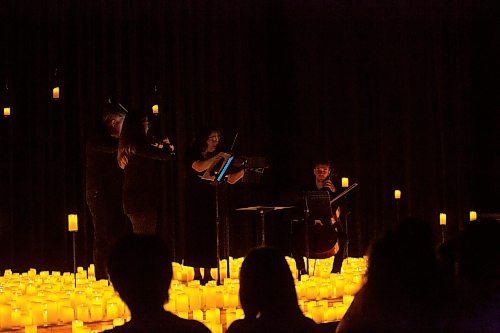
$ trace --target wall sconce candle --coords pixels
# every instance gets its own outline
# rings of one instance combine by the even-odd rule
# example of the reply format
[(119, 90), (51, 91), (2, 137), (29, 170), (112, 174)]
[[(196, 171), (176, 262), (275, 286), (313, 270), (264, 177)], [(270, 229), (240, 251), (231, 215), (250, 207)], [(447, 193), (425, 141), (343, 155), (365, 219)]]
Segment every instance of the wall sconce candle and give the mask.
[(60, 97), (60, 88), (58, 87), (54, 87), (52, 91), (52, 96), (54, 100), (58, 100)]
[(394, 197), (397, 201), (398, 200), (401, 198), (401, 191), (399, 190), (395, 190), (394, 193)]
[(469, 214), (469, 221), (472, 222), (477, 220), (477, 212), (475, 211), (470, 211)]
[(4, 107), (3, 112), (4, 117), (9, 117), (11, 114), (11, 108), (9, 107)]
[(159, 111), (159, 106), (156, 104), (152, 106), (152, 111), (153, 115), (158, 115)]
[(444, 213), (440, 213), (440, 219), (439, 217), (440, 225), (446, 225), (446, 214)]

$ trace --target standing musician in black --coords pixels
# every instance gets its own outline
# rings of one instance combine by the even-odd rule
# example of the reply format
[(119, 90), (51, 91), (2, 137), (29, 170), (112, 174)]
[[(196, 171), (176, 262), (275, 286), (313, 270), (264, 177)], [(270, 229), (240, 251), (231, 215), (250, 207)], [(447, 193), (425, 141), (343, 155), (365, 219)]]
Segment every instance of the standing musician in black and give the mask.
[[(189, 169), (187, 193), (186, 236), (186, 247), (185, 264), (195, 267), (195, 279), (202, 279), (200, 268), (204, 267), (204, 274), (202, 283), (206, 283), (210, 278), (210, 268), (217, 266), (216, 257), (217, 259), (216, 225), (215, 218), (216, 214), (215, 201), (215, 187), (213, 183), (207, 180), (200, 178), (210, 166), (219, 158), (218, 156), (221, 151), (221, 131), (211, 128), (207, 128), (201, 130), (192, 146), (187, 158), (187, 166)], [(233, 184), (239, 181), (244, 176), (244, 170), (239, 171), (228, 174), (226, 183)]]
[(106, 262), (109, 250), (112, 245), (121, 235), (131, 231), (130, 223), (123, 212), (122, 203), (122, 187), (123, 173), (116, 162), (116, 156), (120, 134), (127, 111), (119, 104), (109, 100), (104, 106), (102, 114), (102, 122), (94, 133), (86, 142), (86, 199), (92, 218), (94, 229), (93, 260), (96, 267), (96, 275), (97, 279), (106, 278)]
[[(340, 222), (340, 207), (336, 204), (332, 202), (332, 215), (331, 219), (327, 221), (321, 220), (308, 221), (309, 225), (309, 244), (310, 252), (309, 254), (311, 258), (322, 259), (335, 255), (331, 272), (334, 273), (339, 273), (346, 255), (346, 243), (347, 239), (346, 235), (343, 231)], [(331, 163), (327, 161), (319, 161), (314, 164), (314, 181), (304, 186), (303, 191), (326, 191), (330, 193), (330, 200), (341, 192), (332, 180), (332, 170)], [(305, 228), (301, 228), (299, 234), (295, 236), (294, 245), (294, 254), (299, 272), (305, 272), (305, 266), (301, 256), (306, 255), (305, 246)], [(331, 240), (331, 244), (324, 244), (325, 241)], [(328, 237), (323, 236), (328, 235)]]

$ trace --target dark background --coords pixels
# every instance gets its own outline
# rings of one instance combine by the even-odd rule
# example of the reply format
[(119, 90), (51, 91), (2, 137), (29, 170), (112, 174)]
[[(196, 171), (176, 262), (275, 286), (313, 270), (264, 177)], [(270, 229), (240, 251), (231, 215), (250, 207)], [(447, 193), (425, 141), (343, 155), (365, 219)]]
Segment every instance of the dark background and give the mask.
[[(438, 219), (439, 211), (448, 213), (447, 235), (451, 237), (464, 227), (471, 208), (482, 213), (499, 211), (498, 96), (498, 6), (496, 1), (321, 1), (317, 0), (141, 1), (19, 1), (9, 0), (0, 2), (0, 107), (11, 106), (12, 117), (0, 119), (0, 266), (18, 269), (36, 268), (65, 269), (71, 268), (71, 237), (66, 231), (66, 215), (71, 212), (79, 213), (80, 229), (78, 234), (79, 264), (89, 264), (92, 230), (84, 196), (85, 141), (99, 121), (101, 107), (109, 94), (114, 96), (130, 109), (149, 109), (158, 102), (161, 115), (155, 122), (162, 134), (168, 134), (177, 145), (178, 161), (164, 167), (161, 181), (165, 188), (162, 211), (167, 220), (175, 221), (177, 258), (182, 257), (183, 246), (189, 235), (184, 235), (185, 190), (184, 154), (196, 130), (202, 125), (215, 124), (222, 129), (227, 144), (238, 131), (237, 153), (250, 156), (265, 156), (271, 166), (258, 186), (242, 183), (233, 188), (233, 206), (242, 206), (265, 199), (269, 205), (281, 193), (293, 189), (312, 177), (312, 160), (323, 156), (333, 161), (336, 175), (361, 184), (349, 198), (351, 255), (362, 255), (371, 241), (395, 222), (394, 188), (402, 189), (401, 212), (422, 217), (434, 225), (437, 242), (441, 236)], [(55, 85), (61, 86), (61, 99), (53, 102), (50, 92)], [(252, 241), (235, 239), (234, 243), (246, 244)]]

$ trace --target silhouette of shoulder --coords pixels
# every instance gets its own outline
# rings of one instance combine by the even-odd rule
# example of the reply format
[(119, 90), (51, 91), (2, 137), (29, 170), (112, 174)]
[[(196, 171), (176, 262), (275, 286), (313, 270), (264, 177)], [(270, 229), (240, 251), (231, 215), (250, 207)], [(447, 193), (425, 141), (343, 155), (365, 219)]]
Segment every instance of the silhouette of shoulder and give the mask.
[(210, 333), (210, 330), (200, 322), (193, 320), (187, 320), (179, 317), (169, 312), (165, 312), (165, 314), (160, 317), (145, 318), (140, 320), (133, 320), (122, 326), (117, 327), (112, 330), (105, 332), (116, 333), (168, 333)]
[(319, 332), (319, 327), (315, 322), (309, 318), (304, 316), (300, 318), (285, 318), (259, 319), (249, 320), (245, 319), (237, 320), (231, 324), (226, 333), (268, 333), (274, 332), (279, 333), (298, 333)]

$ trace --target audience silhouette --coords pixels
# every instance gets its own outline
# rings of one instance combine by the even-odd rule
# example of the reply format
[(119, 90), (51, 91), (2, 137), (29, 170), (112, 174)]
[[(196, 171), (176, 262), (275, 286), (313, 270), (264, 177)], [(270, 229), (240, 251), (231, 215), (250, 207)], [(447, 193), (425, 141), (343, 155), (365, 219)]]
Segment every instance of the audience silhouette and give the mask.
[(396, 230), (388, 233), (372, 245), (369, 260), (369, 265), (366, 283), (358, 293), (343, 319), (337, 327), (337, 332), (433, 332), (440, 331), (440, 323), (444, 300), (440, 292), (441, 288), (440, 276), (436, 259), (434, 243), (430, 227), (424, 222), (414, 218), (408, 218), (400, 224)]
[(500, 332), (500, 261), (497, 256), (500, 251), (500, 243), (498, 239), (500, 232), (500, 222), (495, 220), (474, 221), (455, 239), (454, 244), (455, 253), (451, 256), (455, 261), (454, 279), (449, 282), (453, 287), (451, 302), (447, 309), (449, 309), (448, 318), (444, 331), (457, 332), (484, 332), (489, 333)]
[(115, 245), (110, 254), (108, 264), (108, 273), (113, 286), (130, 309), (132, 317), (131, 321), (110, 331), (114, 333), (151, 332), (199, 332), (206, 333), (211, 332), (203, 324), (197, 321), (182, 319), (171, 313), (164, 310), (163, 305), (169, 298), (168, 292), (173, 272), (169, 252), (165, 244), (157, 236), (132, 234), (124, 237)]
[(234, 321), (226, 332), (228, 333), (257, 332), (315, 332), (318, 328), (314, 321), (304, 316), (299, 308), (293, 278), (288, 265), (283, 255), (273, 248), (262, 247), (252, 250), (244, 260), (240, 273), (240, 302), (245, 314), (245, 319)]

